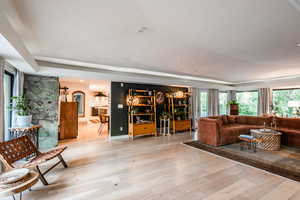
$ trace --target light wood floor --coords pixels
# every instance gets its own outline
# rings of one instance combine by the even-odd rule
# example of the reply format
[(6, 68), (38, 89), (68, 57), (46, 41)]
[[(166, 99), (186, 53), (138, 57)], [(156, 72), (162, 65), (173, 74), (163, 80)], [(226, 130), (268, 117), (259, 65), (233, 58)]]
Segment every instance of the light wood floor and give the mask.
[(105, 125), (100, 135), (98, 131), (100, 124), (101, 123), (93, 123), (88, 120), (84, 121), (80, 121), (78, 124), (78, 137), (74, 139), (66, 139), (59, 142), (62, 144), (70, 144), (76, 142), (80, 142), (90, 140), (94, 140), (99, 139), (106, 140), (108, 137), (109, 132), (108, 129), (108, 125)]
[(71, 144), (64, 155), (69, 165), (69, 169), (56, 168), (47, 177), (51, 185), (46, 187), (39, 183), (34, 187), (32, 192), (25, 192), (24, 199), (31, 200), (91, 200), (95, 199), (104, 200), (116, 199), (143, 200), (201, 199), (208, 200), (253, 200), (257, 199), (266, 200), (300, 200), (300, 184), (278, 176), (250, 167), (186, 146), (180, 143), (191, 139), (188, 133), (167, 137), (151, 137), (139, 139), (132, 141), (116, 141), (110, 142), (99, 140), (78, 142)]

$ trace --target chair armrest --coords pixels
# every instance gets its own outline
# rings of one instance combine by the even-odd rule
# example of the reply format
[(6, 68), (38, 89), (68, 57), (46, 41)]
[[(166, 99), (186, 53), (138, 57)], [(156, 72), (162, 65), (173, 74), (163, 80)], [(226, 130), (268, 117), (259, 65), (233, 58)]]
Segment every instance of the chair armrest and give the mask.
[(219, 146), (220, 144), (220, 129), (222, 125), (222, 123), (217, 119), (205, 118), (201, 118), (198, 122), (198, 138), (202, 143), (211, 145), (215, 146)]

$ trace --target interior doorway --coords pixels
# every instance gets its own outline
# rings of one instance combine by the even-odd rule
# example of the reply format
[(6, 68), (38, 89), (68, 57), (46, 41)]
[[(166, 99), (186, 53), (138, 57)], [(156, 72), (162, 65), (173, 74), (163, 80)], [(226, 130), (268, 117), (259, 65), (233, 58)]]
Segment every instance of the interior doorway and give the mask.
[[(60, 123), (60, 135), (65, 129), (61, 126), (66, 126), (65, 124), (72, 121), (68, 116), (68, 115), (72, 116), (72, 114), (65, 115), (61, 112), (69, 112), (72, 108), (72, 103), (75, 107), (77, 116), (77, 136), (73, 133), (71, 137), (62, 137), (64, 142), (73, 141), (77, 141), (99, 139), (107, 139), (109, 136), (110, 105), (110, 82), (102, 80), (92, 80), (69, 78), (60, 78), (60, 106), (61, 104), (60, 112), (61, 116)], [(65, 109), (61, 107), (67, 104), (71, 107)], [(64, 122), (64, 118), (65, 117), (67, 122)], [(75, 126), (71, 124), (72, 128)]]

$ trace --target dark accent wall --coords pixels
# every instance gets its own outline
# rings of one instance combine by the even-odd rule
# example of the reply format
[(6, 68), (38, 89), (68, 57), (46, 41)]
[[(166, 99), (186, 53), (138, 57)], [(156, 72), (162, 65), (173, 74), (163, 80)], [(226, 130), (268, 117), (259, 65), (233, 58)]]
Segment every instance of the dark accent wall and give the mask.
[[(128, 135), (128, 108), (126, 102), (126, 98), (129, 89), (145, 89), (152, 90), (161, 91), (165, 93), (170, 92), (182, 91), (187, 92), (189, 88), (178, 87), (174, 87), (157, 85), (141, 84), (130, 83), (116, 82), (112, 82), (111, 85), (111, 136), (115, 136)], [(163, 111), (164, 109), (164, 105), (157, 105), (157, 116), (159, 116), (159, 113)], [(123, 109), (118, 109), (118, 104), (123, 104)], [(120, 131), (120, 127), (123, 127), (123, 131)], [(120, 85), (123, 84), (123, 87)]]
[(57, 77), (50, 77), (34, 75), (25, 74), (24, 79), (24, 94), (28, 101), (32, 116), (32, 123), (41, 125), (42, 127), (39, 131), (39, 140), (41, 148), (50, 148), (56, 146), (58, 142), (58, 113), (59, 91), (59, 81)]

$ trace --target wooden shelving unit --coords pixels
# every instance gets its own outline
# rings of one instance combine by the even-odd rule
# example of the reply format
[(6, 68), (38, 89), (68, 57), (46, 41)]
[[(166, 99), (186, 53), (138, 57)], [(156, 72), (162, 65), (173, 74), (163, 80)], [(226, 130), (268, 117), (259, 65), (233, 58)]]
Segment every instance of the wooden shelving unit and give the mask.
[(190, 100), (190, 94), (188, 93), (182, 93), (178, 94), (174, 93), (168, 95), (168, 106), (169, 112), (171, 115), (171, 120), (173, 133), (175, 133), (181, 131), (188, 131), (188, 129), (191, 133), (192, 127), (192, 121), (190, 117), (191, 113)]
[(132, 139), (136, 136), (145, 135), (157, 135), (156, 122), (156, 108), (155, 91), (129, 89), (129, 92), (127, 97), (128, 113), (128, 134)]

